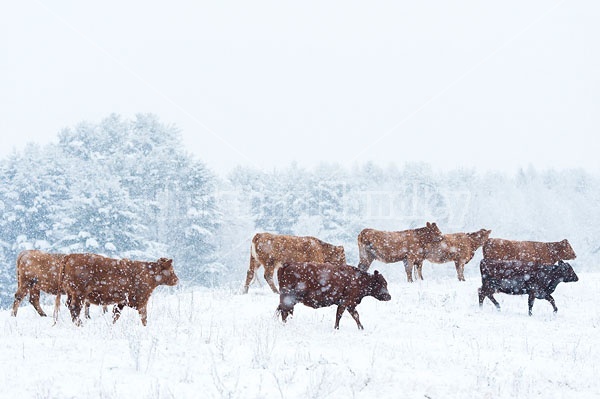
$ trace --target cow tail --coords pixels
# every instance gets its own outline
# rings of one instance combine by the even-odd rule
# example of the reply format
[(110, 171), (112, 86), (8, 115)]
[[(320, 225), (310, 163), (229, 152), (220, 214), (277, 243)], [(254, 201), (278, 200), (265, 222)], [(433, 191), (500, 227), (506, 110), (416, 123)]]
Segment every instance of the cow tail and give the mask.
[(65, 267), (67, 258), (64, 256), (60, 263), (60, 269), (58, 275), (57, 288), (57, 292), (56, 296), (54, 309), (53, 313), (54, 325), (56, 325), (58, 319), (58, 315), (60, 307), (62, 288), (64, 277)]
[(16, 263), (17, 285), (18, 289), (22, 287), (24, 283), (22, 280), (21, 275), (22, 273), (20, 272), (21, 266), (20, 268), (21, 262), (21, 260), (25, 253), (25, 251), (22, 251), (18, 256), (16, 262)]

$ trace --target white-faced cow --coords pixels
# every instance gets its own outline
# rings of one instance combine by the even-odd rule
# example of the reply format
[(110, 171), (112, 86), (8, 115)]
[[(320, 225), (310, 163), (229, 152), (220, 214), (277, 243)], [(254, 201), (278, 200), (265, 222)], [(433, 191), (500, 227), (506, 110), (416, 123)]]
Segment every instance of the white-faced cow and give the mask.
[(349, 312), (356, 322), (359, 329), (363, 329), (356, 307), (365, 296), (371, 296), (381, 301), (389, 301), (391, 297), (387, 288), (387, 283), (383, 276), (376, 270), (372, 275), (355, 267), (344, 265), (305, 263), (294, 263), (285, 265), (277, 271), (280, 288), (280, 303), (277, 309), (284, 323), (293, 312), (294, 307), (298, 302), (313, 308), (327, 307), (333, 305), (337, 305), (336, 319), (334, 328), (339, 330), (339, 322), (345, 310)]
[(279, 292), (274, 283), (273, 278), (275, 272), (283, 263), (296, 262), (304, 262), (327, 263), (338, 265), (346, 265), (345, 253), (343, 246), (336, 246), (320, 240), (314, 237), (308, 236), (279, 235), (268, 233), (258, 233), (252, 238), (250, 263), (244, 287), (244, 293), (248, 293), (249, 285), (255, 277), (256, 270), (263, 266), (264, 268), (264, 277), (275, 294)]

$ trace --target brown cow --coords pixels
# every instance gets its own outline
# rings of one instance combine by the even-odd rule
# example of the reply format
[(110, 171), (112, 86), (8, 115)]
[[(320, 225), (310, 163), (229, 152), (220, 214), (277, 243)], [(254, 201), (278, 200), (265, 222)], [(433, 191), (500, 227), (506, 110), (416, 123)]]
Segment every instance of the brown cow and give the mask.
[(553, 264), (561, 260), (571, 260), (576, 258), (576, 255), (567, 239), (557, 242), (516, 241), (499, 239), (492, 238), (486, 241), (483, 247), (483, 258), (491, 260), (518, 260), (526, 262), (535, 262), (545, 264)]
[[(64, 254), (58, 254), (48, 253), (38, 250), (24, 250), (17, 255), (16, 268), (18, 285), (12, 309), (11, 315), (16, 317), (21, 301), (29, 294), (29, 300), (40, 316), (45, 317), (47, 316), (41, 307), (39, 302), (41, 290), (42, 291), (52, 295), (56, 295), (58, 290), (58, 277)], [(86, 301), (85, 308), (85, 314), (86, 318), (90, 318), (89, 313), (90, 303)], [(106, 312), (105, 306), (103, 311)]]
[[(106, 305), (115, 304), (113, 322), (117, 321), (125, 305), (138, 310), (143, 325), (147, 325), (147, 302), (154, 289), (160, 285), (174, 286), (178, 283), (178, 279), (174, 271), (171, 259), (161, 258), (154, 262), (133, 261), (128, 259), (113, 259), (94, 254), (73, 254), (65, 256), (63, 266), (60, 283), (63, 290), (68, 296), (67, 302), (73, 321), (77, 326), (81, 324), (79, 317), (83, 301), (87, 299), (92, 303), (98, 305)], [(55, 300), (55, 319), (57, 316), (60, 300), (60, 293)]]
[(280, 303), (277, 309), (277, 313), (281, 314), (282, 320), (286, 322), (288, 315), (292, 314), (295, 304), (300, 303), (313, 308), (317, 308), (337, 305), (336, 319), (334, 328), (339, 330), (339, 322), (345, 310), (350, 313), (356, 322), (359, 329), (363, 329), (356, 307), (365, 296), (372, 296), (381, 301), (389, 301), (391, 297), (387, 288), (387, 283), (383, 276), (377, 271), (372, 275), (357, 268), (347, 265), (318, 264), (314, 263), (293, 263), (285, 265), (278, 270), (277, 274), (281, 292), (280, 297)]
[(358, 244), (360, 261), (358, 267), (360, 269), (366, 271), (375, 259), (384, 263), (392, 263), (403, 261), (404, 263), (408, 281), (412, 283), (412, 270), (414, 265), (422, 264), (425, 254), (425, 247), (431, 243), (442, 241), (443, 236), (436, 224), (427, 222), (425, 227), (410, 230), (389, 232), (370, 229), (365, 229), (360, 232), (358, 236)]
[(19, 253), (16, 261), (17, 283), (18, 285), (12, 309), (12, 316), (16, 316), (21, 301), (28, 295), (30, 303), (32, 304), (40, 316), (47, 316), (41, 307), (39, 302), (40, 296), (40, 291), (53, 295), (58, 294), (58, 279), (62, 261), (65, 255), (61, 254), (52, 254), (37, 250), (26, 250)]
[(277, 235), (268, 233), (256, 233), (252, 240), (250, 262), (244, 289), (244, 293), (248, 293), (249, 285), (255, 277), (255, 272), (261, 265), (265, 268), (264, 277), (275, 294), (279, 292), (274, 284), (273, 277), (276, 270), (285, 262), (305, 262), (328, 263), (339, 265), (346, 265), (345, 253), (343, 246), (336, 246), (320, 240), (314, 237), (308, 236)]
[[(470, 233), (462, 233), (444, 234), (442, 241), (430, 243), (426, 248), (425, 253), (425, 259), (434, 263), (444, 263), (453, 261), (455, 264), (457, 275), (459, 281), (465, 281), (464, 274), (464, 267), (473, 257), (478, 248), (481, 247), (488, 238), (491, 230), (480, 229), (479, 231)], [(416, 267), (418, 275), (422, 280), (422, 263), (418, 263)]]

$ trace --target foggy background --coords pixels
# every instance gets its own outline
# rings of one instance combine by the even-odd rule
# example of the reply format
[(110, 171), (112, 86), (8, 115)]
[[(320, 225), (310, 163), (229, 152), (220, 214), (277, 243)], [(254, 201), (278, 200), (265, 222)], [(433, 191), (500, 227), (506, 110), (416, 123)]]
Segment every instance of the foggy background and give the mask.
[(518, 2), (433, 1), (421, 2), (245, 2), (219, 3), (116, 1), (80, 4), (64, 1), (28, 1), (4, 3), (0, 17), (0, 105), (1, 157), (29, 142), (56, 142), (59, 130), (85, 120), (97, 123), (112, 112), (129, 117), (139, 112), (152, 113), (180, 129), (186, 148), (220, 174), (240, 165), (269, 169), (295, 161), (308, 167), (325, 160), (348, 165), (368, 160), (381, 164), (424, 161), (436, 168), (470, 167), (514, 171), (517, 167), (560, 168), (580, 167), (599, 172), (598, 150), (600, 45), (599, 3), (591, 1), (541, 1)]

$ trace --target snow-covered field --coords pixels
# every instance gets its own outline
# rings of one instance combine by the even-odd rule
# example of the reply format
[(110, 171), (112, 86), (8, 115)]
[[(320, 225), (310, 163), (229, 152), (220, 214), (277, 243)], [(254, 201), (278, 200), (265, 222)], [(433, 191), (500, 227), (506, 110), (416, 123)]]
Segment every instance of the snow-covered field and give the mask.
[[(333, 330), (335, 307), (314, 310), (301, 305), (296, 306), (294, 317), (285, 325), (274, 317), (279, 298), (265, 284), (251, 286), (249, 295), (239, 295), (242, 282), (230, 289), (157, 289), (150, 302), (148, 328), (142, 326), (135, 311), (127, 309), (116, 325), (112, 324), (110, 314), (102, 315), (99, 308), (92, 308), (92, 318), (78, 329), (70, 322), (67, 309), (63, 307), (58, 324), (53, 327), (51, 318), (40, 318), (25, 300), (16, 319), (6, 310), (0, 311), (1, 340), (0, 375), (1, 396), (9, 398), (417, 398), (600, 398), (600, 273), (579, 273), (580, 282), (559, 285), (554, 295), (559, 311), (555, 316), (549, 302), (536, 300), (532, 317), (527, 316), (527, 296), (496, 295), (503, 309), (499, 313), (487, 299), (482, 310), (478, 307), (477, 292), (480, 282), (474, 261), (467, 268), (467, 282), (457, 282), (452, 265), (424, 265), (425, 281), (407, 284), (402, 265), (373, 265), (386, 276), (393, 299), (389, 303), (367, 298), (358, 307), (365, 330), (360, 332), (351, 317), (345, 313), (338, 331)], [(53, 297), (45, 296), (44, 307), (51, 314)]]

